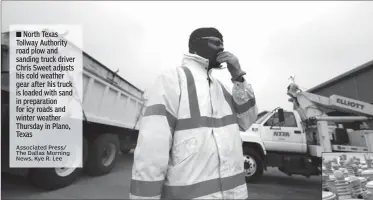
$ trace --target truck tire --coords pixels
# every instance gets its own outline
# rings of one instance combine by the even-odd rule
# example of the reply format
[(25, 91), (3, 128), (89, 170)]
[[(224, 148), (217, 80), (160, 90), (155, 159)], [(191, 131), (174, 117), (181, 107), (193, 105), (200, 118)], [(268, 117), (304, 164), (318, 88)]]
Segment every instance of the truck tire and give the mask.
[(89, 175), (94, 176), (98, 176), (106, 174), (110, 172), (116, 164), (118, 156), (120, 149), (120, 144), (119, 140), (117, 136), (113, 134), (102, 134), (96, 138), (89, 141), (88, 146), (89, 147), (88, 154), (88, 158), (86, 166), (84, 167), (84, 171)]
[(136, 141), (134, 141), (134, 139), (129, 135), (125, 136), (121, 136), (123, 137), (119, 138), (120, 140), (120, 150), (122, 154), (128, 154), (130, 153), (132, 149), (136, 147)]
[[(38, 188), (46, 190), (54, 190), (58, 189), (63, 188), (72, 184), (79, 176), (81, 174), (82, 168), (31, 168), (28, 174), (28, 178), (32, 185), (36, 186)], [(87, 141), (84, 137), (83, 140), (83, 164), (86, 159), (87, 149)]]
[(122, 152), (120, 153), (125, 154), (129, 154), (132, 149), (128, 148), (123, 148), (119, 150)]
[(244, 162), (245, 175), (245, 179), (247, 183), (254, 183), (258, 181), (261, 177), (263, 173), (263, 164), (262, 160), (259, 155), (258, 155), (254, 149), (246, 147), (243, 148), (244, 157), (245, 161)]
[[(70, 170), (72, 171), (66, 171), (65, 173), (59, 172), (57, 172), (57, 169), (53, 168), (34, 168), (36, 169), (31, 169), (29, 173), (28, 172), (28, 177), (31, 183), (38, 188), (48, 190), (53, 190), (61, 188), (63, 188), (72, 184), (78, 177), (80, 173), (81, 169), (77, 168), (73, 169)], [(65, 174), (67, 175), (62, 175)]]

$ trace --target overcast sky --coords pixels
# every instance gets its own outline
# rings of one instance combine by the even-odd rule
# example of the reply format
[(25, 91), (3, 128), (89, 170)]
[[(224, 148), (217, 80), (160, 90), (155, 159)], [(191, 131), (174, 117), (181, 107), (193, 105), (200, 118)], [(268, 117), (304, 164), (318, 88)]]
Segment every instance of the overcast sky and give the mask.
[[(222, 32), (225, 42), (225, 49), (236, 55), (239, 59), (242, 67), (247, 73), (247, 79), (253, 86), (256, 93), (259, 110), (271, 110), (279, 106), (289, 110), (293, 107), (287, 100), (286, 90), (289, 76), (295, 74), (297, 83), (304, 89), (308, 89), (373, 59), (373, 2), (241, 2), (103, 2), (19, 2), (4, 1), (2, 5), (2, 30), (6, 32), (11, 24), (82, 24), (84, 39), (84, 50), (92, 56), (114, 71), (118, 69), (121, 76), (141, 89), (146, 90), (154, 81), (160, 70), (179, 66), (183, 55), (187, 50), (189, 35), (193, 30), (202, 26), (214, 26)], [(229, 85), (229, 73), (225, 70), (214, 74)]]

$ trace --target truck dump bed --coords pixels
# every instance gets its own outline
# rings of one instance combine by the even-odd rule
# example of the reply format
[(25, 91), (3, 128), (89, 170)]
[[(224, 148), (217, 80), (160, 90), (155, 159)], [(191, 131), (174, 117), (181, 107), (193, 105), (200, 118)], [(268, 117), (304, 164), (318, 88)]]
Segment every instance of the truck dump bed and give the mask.
[(143, 100), (142, 98), (143, 92), (138, 89), (120, 77), (116, 75), (110, 70), (102, 66), (98, 62), (94, 62), (89, 56), (84, 55), (83, 60), (84, 65), (83, 80), (83, 90), (84, 94), (83, 99), (83, 107), (87, 120), (92, 122), (132, 129), (137, 129), (138, 122), (143, 106)]

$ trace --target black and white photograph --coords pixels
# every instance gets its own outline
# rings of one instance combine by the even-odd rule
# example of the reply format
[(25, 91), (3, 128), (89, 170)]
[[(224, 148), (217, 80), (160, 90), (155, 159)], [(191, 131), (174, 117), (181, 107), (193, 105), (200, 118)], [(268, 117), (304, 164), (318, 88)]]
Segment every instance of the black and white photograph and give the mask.
[(49, 199), (173, 199), (338, 200), (373, 199), (373, 11), (373, 1), (132, 1), (1, 1), (1, 199)]
[(373, 199), (373, 153), (323, 153), (322, 183), (322, 199), (334, 200), (347, 199), (364, 199), (369, 200)]

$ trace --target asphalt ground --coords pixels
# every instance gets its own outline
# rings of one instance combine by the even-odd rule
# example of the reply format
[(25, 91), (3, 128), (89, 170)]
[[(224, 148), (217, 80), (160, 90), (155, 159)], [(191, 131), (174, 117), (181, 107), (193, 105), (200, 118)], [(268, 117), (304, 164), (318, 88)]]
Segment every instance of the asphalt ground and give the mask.
[[(21, 176), (13, 175), (6, 173), (2, 173), (1, 199), (47, 199), (51, 200), (56, 199), (128, 199), (132, 164), (132, 154), (122, 155), (113, 171), (109, 174), (98, 177), (90, 177), (82, 175), (75, 183), (65, 188), (54, 191), (45, 192), (37, 189), (28, 184), (25, 178)], [(308, 178), (301, 176), (288, 176), (280, 172), (274, 168), (269, 168), (264, 174), (261, 180), (255, 184), (247, 184), (250, 199), (267, 199), (306, 200), (321, 200), (321, 177), (317, 176)]]

